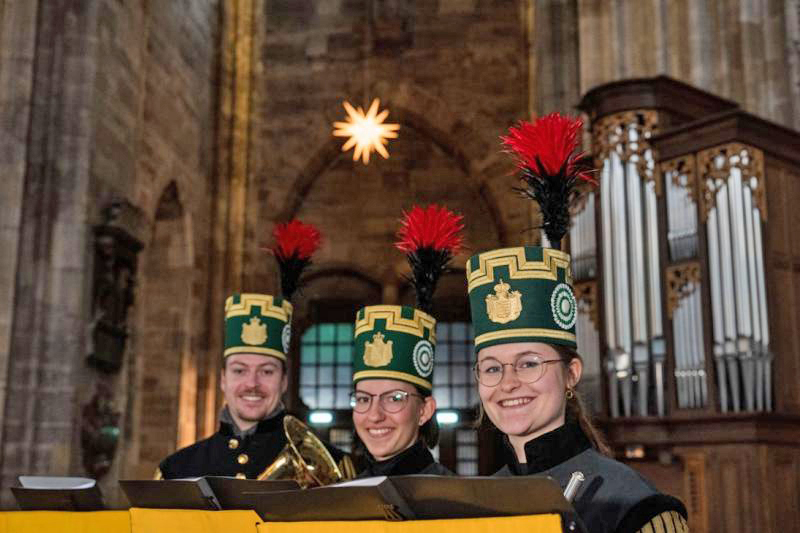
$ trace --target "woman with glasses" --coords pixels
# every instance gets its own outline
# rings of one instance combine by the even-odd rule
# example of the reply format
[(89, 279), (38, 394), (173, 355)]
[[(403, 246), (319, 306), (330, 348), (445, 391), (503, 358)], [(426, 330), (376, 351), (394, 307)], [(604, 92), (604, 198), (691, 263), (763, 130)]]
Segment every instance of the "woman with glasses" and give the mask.
[(435, 418), (436, 402), (432, 395), (435, 320), (428, 314), (412, 307), (380, 305), (363, 308), (358, 313), (355, 327), (354, 372), (353, 376), (354, 390), (351, 395), (354, 425), (358, 436), (368, 451), (366, 468), (357, 477), (422, 474), (453, 475), (449, 470), (434, 460), (430, 450), (438, 444), (438, 428)]
[[(496, 475), (546, 475), (555, 479), (567, 493), (589, 533), (624, 533), (642, 531), (687, 531), (685, 508), (678, 499), (663, 494), (631, 468), (610, 458), (609, 450), (585, 413), (576, 389), (584, 367), (577, 351), (575, 328), (578, 310), (573, 290), (570, 257), (558, 248), (569, 228), (571, 200), (578, 196), (578, 182), (596, 183), (592, 173), (580, 165), (580, 154), (575, 154), (583, 122), (553, 113), (531, 123), (521, 122), (502, 140), (510, 152), (516, 154), (523, 185), (519, 191), (539, 204), (543, 229), (551, 248), (529, 246), (494, 250), (471, 257), (466, 269), (477, 356), (475, 372), (483, 412), (504, 435), (509, 461)], [(569, 481), (584, 478), (579, 487)]]
[(544, 475), (552, 477), (565, 489), (573, 473), (580, 472), (585, 480), (575, 494), (573, 505), (590, 533), (617, 533), (643, 531), (685, 531), (686, 510), (679, 500), (661, 493), (650, 483), (629, 467), (610, 458), (610, 450), (585, 413), (576, 388), (581, 378), (583, 364), (576, 350), (575, 326), (577, 307), (572, 289), (569, 255), (556, 250), (536, 247), (522, 247), (493, 251), (473, 256), (466, 266), (477, 356), (474, 368), (483, 415), (504, 435), (508, 460), (497, 476)]
[(411, 269), (410, 281), (416, 292), (416, 307), (389, 305), (368, 306), (357, 313), (354, 333), (353, 376), (354, 390), (351, 397), (354, 426), (359, 437), (368, 450), (368, 466), (359, 476), (428, 474), (453, 475), (450, 471), (434, 460), (430, 450), (438, 444), (438, 428), (435, 418), (436, 402), (432, 395), (436, 322), (430, 313), (437, 280), (461, 245), (462, 217), (440, 206), (431, 205), (424, 208), (415, 206), (402, 219), (396, 247), (406, 253)]

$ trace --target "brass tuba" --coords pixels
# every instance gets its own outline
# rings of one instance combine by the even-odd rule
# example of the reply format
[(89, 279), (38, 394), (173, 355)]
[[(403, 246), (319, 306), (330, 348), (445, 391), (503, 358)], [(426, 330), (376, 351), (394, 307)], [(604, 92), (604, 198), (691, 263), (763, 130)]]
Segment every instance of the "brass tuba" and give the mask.
[(268, 468), (258, 476), (257, 480), (283, 480), (290, 479), (294, 480), (303, 488), (327, 485), (353, 477), (352, 467), (346, 467), (350, 464), (349, 457), (345, 457), (347, 464), (340, 468), (325, 446), (306, 425), (293, 416), (286, 415), (283, 420), (284, 433), (287, 439), (287, 444)]

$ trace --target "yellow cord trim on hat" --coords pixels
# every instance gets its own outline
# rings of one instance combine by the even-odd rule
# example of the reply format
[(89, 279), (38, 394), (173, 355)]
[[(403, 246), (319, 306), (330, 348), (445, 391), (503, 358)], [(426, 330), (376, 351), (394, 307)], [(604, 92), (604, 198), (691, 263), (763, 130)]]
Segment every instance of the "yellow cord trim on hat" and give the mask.
[(364, 318), (355, 322), (354, 338), (362, 333), (374, 330), (375, 326), (375, 321), (380, 319), (386, 321), (385, 330), (410, 334), (422, 338), (426, 329), (430, 331), (429, 341), (435, 345), (435, 330), (436, 320), (428, 314), (416, 309), (411, 319), (401, 317), (402, 307), (389, 305), (368, 306), (364, 310)]
[(245, 293), (240, 295), (240, 302), (235, 304), (232, 296), (227, 298), (225, 305), (225, 315), (226, 319), (236, 316), (249, 316), (254, 306), (260, 307), (261, 311), (261, 316), (273, 318), (286, 322), (290, 322), (293, 308), (289, 301), (284, 299), (281, 306), (274, 305), (274, 297), (270, 295), (251, 293)]
[(525, 247), (518, 247), (495, 250), (477, 255), (479, 263), (475, 270), (471, 270), (471, 260), (466, 263), (468, 286), (468, 293), (480, 286), (495, 282), (494, 270), (498, 267), (507, 267), (510, 279), (541, 279), (557, 281), (557, 270), (565, 270), (565, 282), (571, 285), (572, 281), (570, 258), (568, 254), (558, 250), (543, 248), (543, 261), (532, 261), (525, 258)]
[(412, 384), (420, 386), (428, 390), (432, 390), (432, 386), (431, 382), (410, 374), (398, 371), (384, 370), (369, 370), (367, 371), (361, 371), (354, 374), (353, 379), (354, 382), (364, 379), (394, 379), (411, 383)]
[(513, 329), (490, 332), (480, 335), (475, 338), (475, 346), (488, 342), (501, 339), (516, 338), (521, 338), (520, 342), (524, 342), (523, 338), (528, 337), (551, 338), (576, 342), (576, 335), (570, 332), (544, 328), (521, 328), (517, 329)]
[(224, 352), (224, 358), (236, 354), (252, 354), (272, 356), (284, 361), (288, 361), (286, 355), (277, 349), (252, 346), (236, 346), (226, 349)]

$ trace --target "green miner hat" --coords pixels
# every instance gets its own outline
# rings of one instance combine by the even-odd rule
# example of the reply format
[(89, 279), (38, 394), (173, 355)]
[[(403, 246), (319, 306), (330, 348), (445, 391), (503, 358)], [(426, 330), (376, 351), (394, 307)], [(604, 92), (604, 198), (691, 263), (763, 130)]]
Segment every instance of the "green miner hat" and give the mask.
[(522, 342), (539, 342), (563, 345), (576, 348), (575, 326), (577, 314), (577, 305), (571, 285), (572, 279), (569, 255), (559, 250), (530, 246), (494, 250), (473, 256), (467, 263), (466, 270), (476, 350), (495, 345)]
[(290, 302), (282, 298), (263, 294), (247, 293), (237, 294), (227, 298), (225, 305), (224, 357), (240, 353), (268, 355), (286, 361), (291, 337), (291, 318), (293, 309)]
[(416, 386), (429, 394), (432, 389), (432, 382), (434, 363), (435, 333), (435, 319), (428, 314), (412, 307), (389, 305), (367, 306), (358, 311), (355, 324), (353, 362), (353, 384), (365, 379), (394, 379), (404, 381)]

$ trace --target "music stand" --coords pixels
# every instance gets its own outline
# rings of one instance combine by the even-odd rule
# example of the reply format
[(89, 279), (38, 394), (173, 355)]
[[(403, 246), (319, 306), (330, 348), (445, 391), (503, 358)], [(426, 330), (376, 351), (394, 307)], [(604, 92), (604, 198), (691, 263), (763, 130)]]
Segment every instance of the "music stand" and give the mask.
[(220, 506), (212, 490), (204, 478), (176, 480), (120, 480), (120, 485), (132, 507), (161, 509), (219, 510)]
[(414, 475), (416, 476), (378, 477), (300, 491), (246, 493), (251, 507), (266, 521), (403, 520), (493, 517), (544, 514), (559, 514), (565, 527), (579, 532), (582, 527), (572, 506), (564, 497), (560, 486), (550, 478), (539, 476), (513, 477), (506, 478), (482, 477), (463, 478), (440, 476)]
[(209, 476), (205, 478), (223, 510), (248, 510), (252, 509), (250, 502), (250, 493), (255, 492), (261, 493), (267, 492), (300, 490), (299, 484), (293, 480), (271, 480), (261, 481), (253, 479), (241, 479), (228, 477)]
[(97, 511), (106, 509), (100, 490), (95, 481), (87, 478), (32, 476), (20, 476), (19, 480), (23, 487), (10, 487), (20, 509), (27, 511), (39, 510), (58, 511)]

